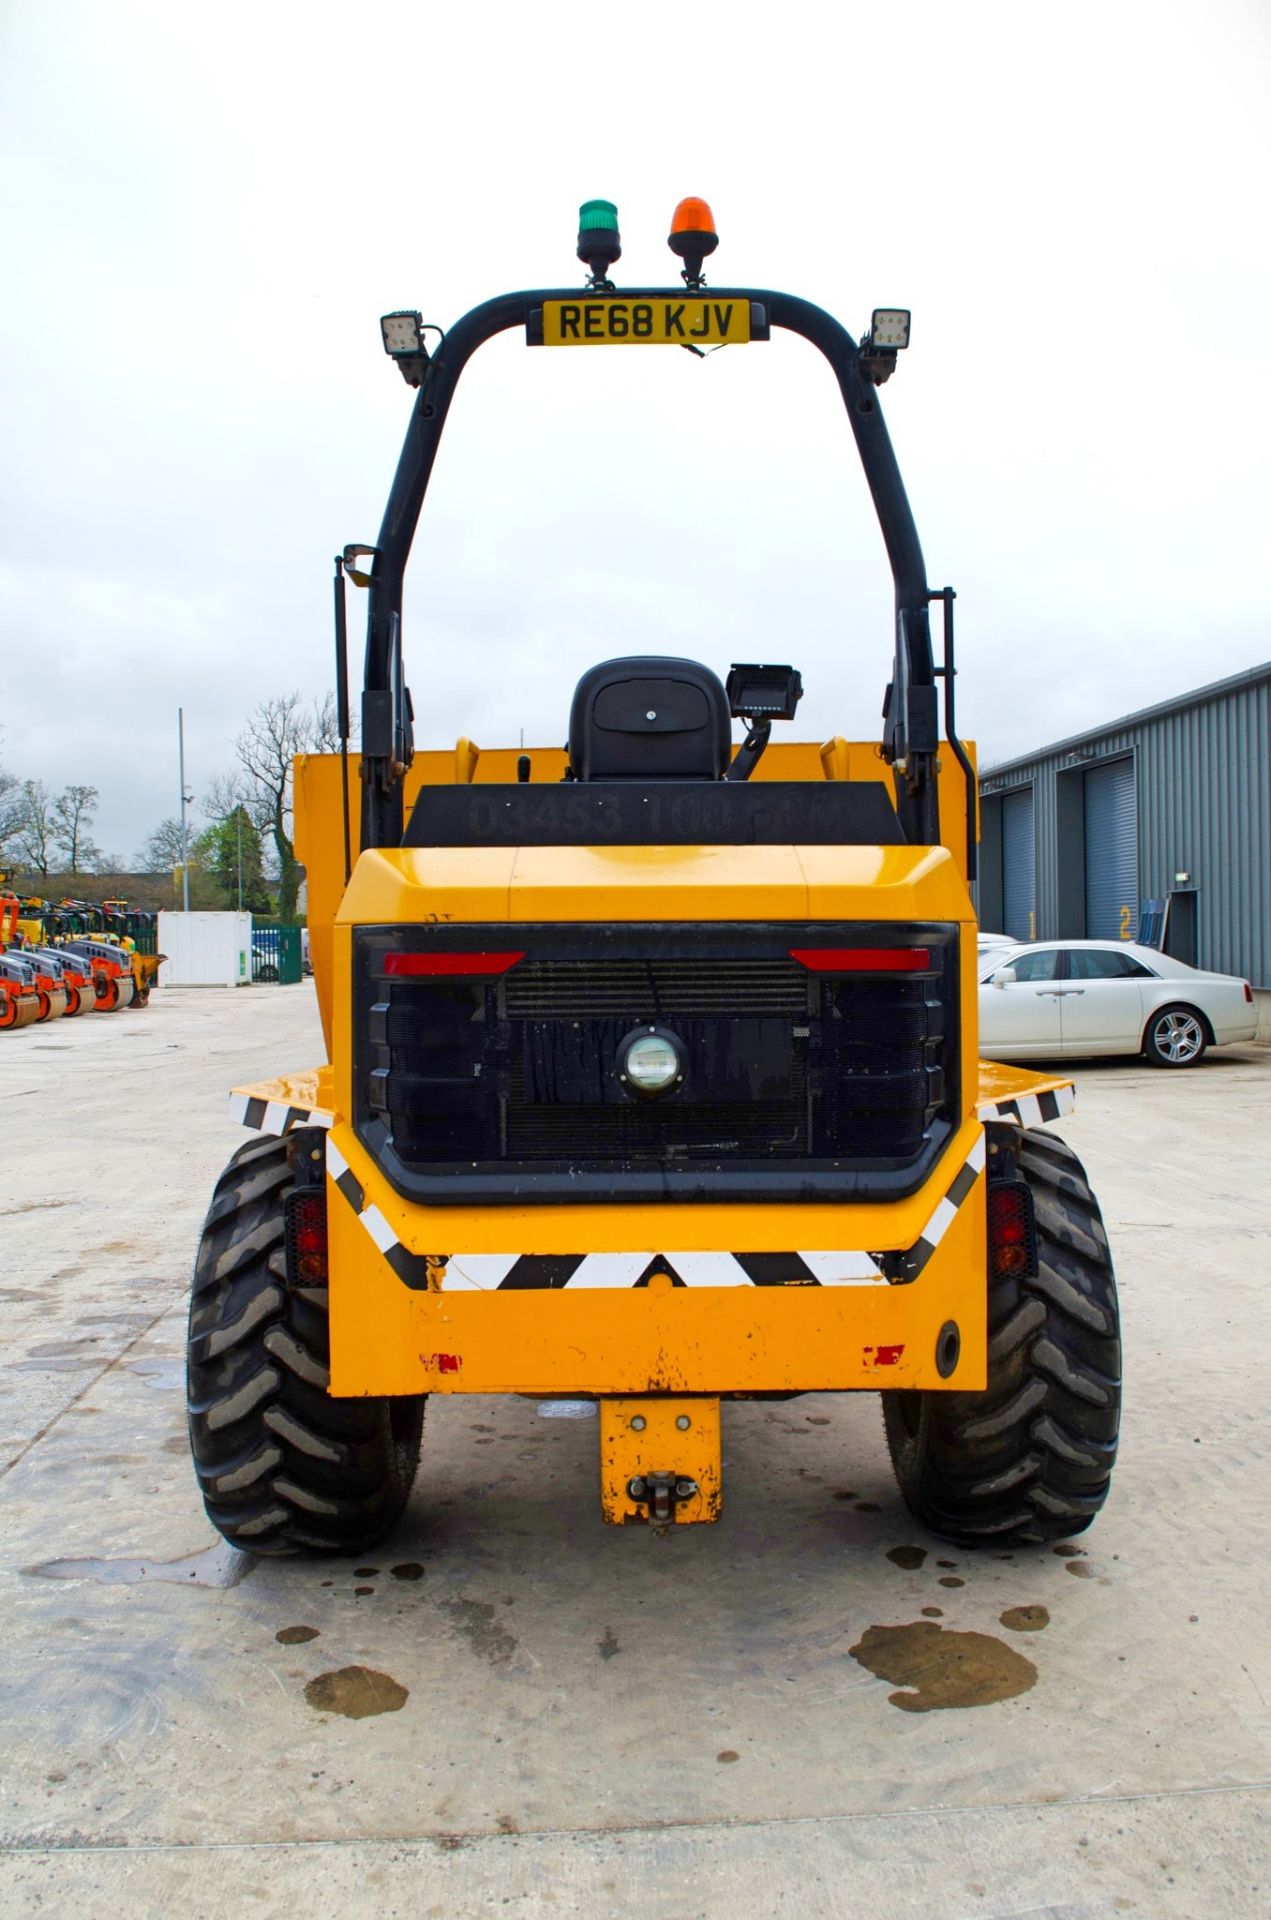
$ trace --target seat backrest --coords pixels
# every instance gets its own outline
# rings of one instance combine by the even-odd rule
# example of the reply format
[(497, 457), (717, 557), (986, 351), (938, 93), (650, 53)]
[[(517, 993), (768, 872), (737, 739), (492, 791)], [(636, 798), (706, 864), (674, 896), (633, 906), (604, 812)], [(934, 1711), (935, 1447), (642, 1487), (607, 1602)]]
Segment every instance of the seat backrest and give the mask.
[(635, 655), (606, 662), (589, 669), (578, 682), (571, 709), (568, 749), (573, 776), (580, 780), (720, 780), (728, 767), (731, 749), (730, 711), (722, 682), (708, 667), (687, 659)]

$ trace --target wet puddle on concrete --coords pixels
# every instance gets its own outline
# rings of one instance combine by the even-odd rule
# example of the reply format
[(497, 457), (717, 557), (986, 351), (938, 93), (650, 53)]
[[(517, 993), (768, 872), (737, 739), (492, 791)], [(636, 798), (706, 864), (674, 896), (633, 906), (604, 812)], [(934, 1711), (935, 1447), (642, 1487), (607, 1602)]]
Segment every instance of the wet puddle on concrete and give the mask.
[(409, 1690), (386, 1674), (358, 1665), (319, 1674), (305, 1686), (304, 1696), (308, 1704), (317, 1711), (356, 1719), (401, 1710), (409, 1697)]
[(468, 1642), (473, 1652), (496, 1666), (506, 1664), (517, 1650), (518, 1640), (497, 1621), (493, 1604), (460, 1598), (441, 1603), (441, 1609), (449, 1616), (455, 1627)]
[(976, 1632), (955, 1632), (926, 1619), (905, 1625), (869, 1627), (860, 1641), (850, 1649), (851, 1656), (879, 1678), (911, 1690), (889, 1694), (889, 1703), (907, 1712), (986, 1706), (1024, 1693), (1036, 1683), (1037, 1670), (1031, 1662), (999, 1639)]
[(1008, 1608), (999, 1615), (1000, 1624), (1009, 1630), (1017, 1632), (1029, 1632), (1042, 1630), (1049, 1624), (1050, 1616), (1046, 1607), (1039, 1604), (1030, 1604)]
[(254, 1566), (255, 1556), (240, 1552), (224, 1541), (203, 1550), (168, 1560), (131, 1558), (94, 1558), (56, 1559), (21, 1569), (24, 1575), (66, 1580), (88, 1579), (100, 1584), (131, 1585), (159, 1582), (195, 1585), (224, 1591), (237, 1585)]

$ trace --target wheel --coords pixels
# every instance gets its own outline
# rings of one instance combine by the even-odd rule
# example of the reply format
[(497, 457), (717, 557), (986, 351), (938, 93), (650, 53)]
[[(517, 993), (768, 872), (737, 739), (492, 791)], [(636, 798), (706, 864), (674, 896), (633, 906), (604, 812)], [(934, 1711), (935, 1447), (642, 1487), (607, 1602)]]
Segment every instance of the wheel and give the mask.
[(234, 1157), (216, 1185), (197, 1254), (190, 1310), (188, 1354), (189, 1433), (195, 1468), (208, 1516), (225, 1539), (245, 1550), (267, 1554), (296, 1552), (361, 1553), (394, 1527), (407, 1503), (420, 1452), (425, 1397), (334, 1399), (327, 1394), (329, 1349), (326, 1288), (287, 1288), (284, 1247), (284, 1203), (293, 1185), (285, 1140), (268, 1138), (252, 1142)]
[(1143, 1051), (1150, 1064), (1162, 1067), (1188, 1067), (1197, 1064), (1203, 1056), (1209, 1043), (1209, 1035), (1204, 1019), (1196, 1010), (1184, 1005), (1172, 1005), (1152, 1014), (1145, 1031)]
[(138, 989), (135, 993), (133, 1004), (135, 1008), (143, 1008), (147, 1006), (150, 998), (150, 989), (148, 985)]
[(882, 1395), (887, 1440), (900, 1489), (912, 1512), (932, 1531), (960, 1544), (1027, 1544), (1062, 1539), (1087, 1528), (1104, 1503), (1116, 1454), (1121, 1392), (1119, 1319), (1114, 1273), (1099, 1209), (1077, 1157), (1063, 1140), (1033, 1129), (1022, 1133), (1017, 1162), (1035, 1201), (1039, 1248), (1037, 1277), (989, 1282), (989, 1385), (983, 1393), (900, 1391)]
[(264, 962), (257, 968), (255, 976), (256, 980), (261, 983), (276, 983), (279, 978), (278, 966), (270, 962)]

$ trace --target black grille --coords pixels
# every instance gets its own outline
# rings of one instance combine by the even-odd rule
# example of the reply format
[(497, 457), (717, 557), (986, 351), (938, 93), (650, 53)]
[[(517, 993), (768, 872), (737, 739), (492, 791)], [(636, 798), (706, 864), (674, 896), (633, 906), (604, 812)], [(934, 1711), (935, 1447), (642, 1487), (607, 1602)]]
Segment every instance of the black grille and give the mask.
[(675, 1016), (741, 1016), (768, 1013), (796, 1018), (809, 1012), (809, 974), (789, 958), (749, 959), (702, 957), (671, 958), (524, 961), (501, 983), (502, 1007), (509, 1019), (617, 1017), (630, 1021)]
[[(497, 943), (487, 929), (361, 929), (358, 936), (357, 1120), (363, 1137), (403, 1191), (446, 1189), (446, 1198), (623, 1198), (635, 1193), (759, 1198), (759, 1185), (784, 1170), (792, 1198), (866, 1190), (874, 1175), (916, 1180), (948, 1132), (955, 1105), (957, 941), (952, 927), (664, 926), (500, 928)], [(674, 1037), (684, 1063), (683, 1081), (659, 1098), (642, 1098), (620, 1080), (617, 1063), (622, 1042), (638, 1027), (655, 1026)], [(523, 957), (503, 974), (402, 974), (384, 969), (388, 952), (479, 954), (493, 946), (515, 948)], [(884, 949), (902, 944), (925, 952), (901, 968), (817, 973), (790, 958), (791, 946)]]

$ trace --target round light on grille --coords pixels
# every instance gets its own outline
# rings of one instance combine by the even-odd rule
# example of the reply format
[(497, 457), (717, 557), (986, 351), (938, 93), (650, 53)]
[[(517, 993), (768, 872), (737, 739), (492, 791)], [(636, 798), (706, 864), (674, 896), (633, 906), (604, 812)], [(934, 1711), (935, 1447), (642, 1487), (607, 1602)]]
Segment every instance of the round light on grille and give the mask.
[(680, 1044), (674, 1036), (651, 1027), (638, 1030), (625, 1038), (619, 1047), (617, 1062), (620, 1079), (641, 1094), (652, 1096), (662, 1094), (683, 1080), (683, 1062)]

